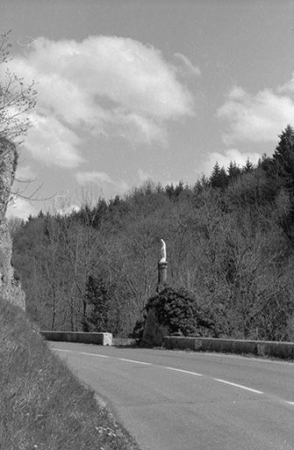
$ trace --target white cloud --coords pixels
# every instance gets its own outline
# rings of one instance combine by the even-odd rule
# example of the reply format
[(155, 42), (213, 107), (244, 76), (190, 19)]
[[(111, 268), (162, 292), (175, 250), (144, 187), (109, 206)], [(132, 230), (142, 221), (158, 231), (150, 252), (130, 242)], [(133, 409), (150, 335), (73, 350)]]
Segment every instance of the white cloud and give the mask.
[(183, 65), (178, 68), (179, 73), (186, 75), (200, 76), (201, 75), (201, 71), (200, 70), (197, 66), (193, 65), (191, 61), (184, 55), (180, 53), (175, 53), (174, 56), (181, 61), (182, 64)]
[(15, 176), (16, 181), (25, 182), (29, 182), (35, 179), (36, 175), (30, 165), (27, 165), (23, 166), (19, 164), (18, 164)]
[(153, 179), (152, 175), (147, 172), (146, 172), (141, 169), (139, 169), (138, 172), (138, 177), (140, 181), (141, 183), (142, 181), (142, 183), (146, 181), (151, 180)]
[[(36, 179), (36, 176), (30, 165), (18, 165), (16, 170), (15, 179), (12, 188), (12, 200), (9, 208), (10, 214), (17, 216), (17, 211), (23, 211), (26, 216), (26, 210), (33, 214), (35, 213), (35, 209), (32, 204), (29, 200), (30, 197), (34, 198), (34, 191), (35, 193), (39, 190), (35, 183)], [(23, 213), (21, 212), (19, 217), (25, 218), (27, 217), (23, 217)], [(26, 199), (22, 197), (28, 197)]]
[(132, 141), (142, 141), (143, 138), (146, 143), (150, 143), (155, 140), (156, 140), (164, 144), (167, 142), (167, 133), (165, 127), (163, 127), (161, 123), (158, 124), (144, 117), (134, 113), (126, 114), (117, 110), (113, 114), (112, 120), (112, 124), (119, 132), (120, 136), (124, 137)]
[(107, 174), (103, 172), (98, 172), (92, 171), (94, 172), (78, 172), (76, 176), (77, 180), (79, 184), (94, 183), (111, 183), (112, 181), (108, 174)]
[(216, 162), (218, 163), (220, 167), (224, 167), (226, 170), (229, 166), (230, 162), (235, 162), (238, 166), (243, 167), (246, 163), (247, 159), (249, 159), (251, 163), (256, 164), (261, 156), (259, 153), (249, 152), (242, 152), (237, 149), (227, 149), (223, 153), (215, 152), (209, 153), (203, 167), (203, 171), (205, 175), (210, 175), (214, 166), (215, 166)]
[(228, 145), (237, 142), (246, 141), (257, 142), (277, 142), (278, 136), (281, 132), (288, 124), (293, 122), (294, 114), (294, 103), (292, 98), (288, 95), (281, 95), (281, 93), (269, 89), (265, 89), (255, 94), (246, 93), (241, 87), (234, 87), (231, 91), (225, 103), (217, 112), (218, 117), (228, 121), (228, 126), (223, 135), (223, 142)]
[[(38, 101), (34, 116), (35, 124), (28, 134), (26, 145), (34, 156), (49, 163), (72, 168), (81, 162), (81, 157), (78, 152), (80, 142), (78, 136), (80, 128), (93, 135), (102, 134), (107, 137), (122, 135), (129, 139), (150, 143), (155, 140), (165, 142), (167, 138), (166, 131), (166, 123), (193, 114), (193, 100), (191, 95), (176, 77), (176, 67), (165, 61), (160, 51), (150, 46), (146, 46), (137, 41), (126, 38), (99, 36), (92, 36), (81, 42), (71, 40), (53, 41), (40, 37), (31, 43), (25, 56), (18, 56), (11, 63), (11, 70), (26, 79), (37, 81)], [(193, 70), (193, 65), (181, 54), (182, 61)]]
[(67, 168), (77, 167), (83, 160), (78, 151), (77, 148), (81, 141), (77, 134), (70, 129), (54, 116), (46, 116), (35, 113), (32, 117), (33, 126), (28, 133), (25, 141), (25, 145), (35, 159), (41, 160), (49, 164), (53, 164)]
[(90, 183), (96, 184), (103, 189), (107, 193), (111, 195), (121, 195), (127, 192), (129, 188), (129, 186), (125, 181), (121, 180), (113, 180), (107, 173), (103, 172), (89, 171), (79, 172), (75, 175), (77, 180), (80, 185), (86, 185)]
[(60, 208), (56, 210), (56, 214), (58, 214), (62, 216), (69, 215), (74, 212), (78, 212), (81, 208), (81, 207), (75, 204), (70, 204), (70, 205)]
[(34, 216), (37, 214), (37, 211), (30, 201), (17, 196), (13, 196), (11, 201), (8, 206), (6, 215), (8, 219), (14, 218), (16, 217), (25, 220), (31, 215)]
[(281, 86), (280, 86), (277, 88), (277, 92), (281, 94), (289, 94), (294, 93), (294, 72), (293, 72), (291, 80), (290, 80)]

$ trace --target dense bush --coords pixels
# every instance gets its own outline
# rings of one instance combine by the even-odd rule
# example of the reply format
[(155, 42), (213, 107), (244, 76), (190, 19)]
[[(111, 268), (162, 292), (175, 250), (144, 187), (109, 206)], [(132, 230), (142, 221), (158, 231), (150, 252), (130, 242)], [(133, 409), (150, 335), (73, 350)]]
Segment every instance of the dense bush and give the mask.
[(170, 334), (179, 333), (185, 336), (210, 336), (215, 337), (216, 332), (212, 312), (200, 305), (199, 303), (193, 295), (183, 288), (177, 290), (167, 287), (158, 294), (150, 299), (146, 305), (147, 315), (150, 308), (154, 308), (158, 323), (169, 328)]

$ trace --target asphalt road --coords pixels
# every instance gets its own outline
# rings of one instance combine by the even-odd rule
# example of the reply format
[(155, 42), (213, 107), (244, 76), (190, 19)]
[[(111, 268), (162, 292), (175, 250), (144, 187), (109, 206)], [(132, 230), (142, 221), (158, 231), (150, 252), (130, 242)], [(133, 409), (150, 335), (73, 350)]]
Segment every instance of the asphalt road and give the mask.
[(294, 450), (294, 363), (289, 363), (214, 354), (160, 350), (105, 347), (81, 344), (53, 342), (49, 344), (60, 357), (66, 360), (77, 376), (96, 391), (98, 396), (133, 435), (143, 450)]

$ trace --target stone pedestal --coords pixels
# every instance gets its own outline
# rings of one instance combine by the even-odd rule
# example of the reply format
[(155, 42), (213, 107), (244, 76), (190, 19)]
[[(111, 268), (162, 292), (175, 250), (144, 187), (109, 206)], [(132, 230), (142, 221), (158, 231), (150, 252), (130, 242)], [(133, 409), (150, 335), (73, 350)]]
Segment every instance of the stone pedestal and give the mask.
[(165, 261), (163, 262), (159, 261), (158, 264), (158, 285), (165, 286), (167, 281), (167, 262)]

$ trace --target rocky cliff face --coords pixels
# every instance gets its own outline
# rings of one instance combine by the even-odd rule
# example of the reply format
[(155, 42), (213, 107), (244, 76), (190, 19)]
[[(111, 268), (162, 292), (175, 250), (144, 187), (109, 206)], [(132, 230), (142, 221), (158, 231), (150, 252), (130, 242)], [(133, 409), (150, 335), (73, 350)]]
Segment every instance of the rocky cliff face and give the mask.
[(0, 296), (4, 299), (25, 309), (25, 295), (21, 288), (20, 282), (15, 278), (13, 268), (11, 264), (12, 247), (12, 243), (7, 223), (6, 214), (7, 207), (15, 174), (17, 159), (17, 153), (15, 145), (6, 139), (0, 137)]

